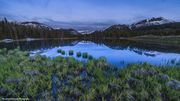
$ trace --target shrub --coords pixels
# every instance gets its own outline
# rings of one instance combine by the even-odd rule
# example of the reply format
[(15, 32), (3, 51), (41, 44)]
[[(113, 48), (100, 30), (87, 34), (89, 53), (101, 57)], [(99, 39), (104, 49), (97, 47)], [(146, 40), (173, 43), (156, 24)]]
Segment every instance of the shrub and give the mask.
[(59, 53), (61, 53), (63, 51), (60, 49), (56, 51)]
[(88, 58), (88, 53), (86, 52), (84, 53), (83, 53), (82, 57), (84, 58)]
[(93, 58), (92, 54), (91, 56), (90, 54), (88, 57), (89, 60), (92, 60)]
[(63, 55), (65, 55), (65, 51), (63, 49), (61, 53)]
[(74, 53), (74, 51), (73, 50), (69, 50), (69, 55), (73, 55)]
[(77, 52), (77, 57), (81, 57), (81, 52)]

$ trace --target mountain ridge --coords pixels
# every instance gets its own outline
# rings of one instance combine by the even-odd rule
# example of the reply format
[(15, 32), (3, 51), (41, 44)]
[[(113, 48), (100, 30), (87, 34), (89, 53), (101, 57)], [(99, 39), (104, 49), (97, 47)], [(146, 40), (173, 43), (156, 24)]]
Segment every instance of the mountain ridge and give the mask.
[(131, 37), (145, 35), (156, 35), (161, 36), (176, 35), (180, 35), (180, 22), (177, 22), (163, 18), (164, 17), (160, 17), (154, 18), (153, 16), (153, 18), (142, 20), (138, 22), (131, 24), (127, 25), (125, 24), (121, 24), (113, 25), (106, 29), (100, 31), (96, 31), (92, 33), (88, 36), (91, 37), (95, 37), (112, 38), (127, 37)]

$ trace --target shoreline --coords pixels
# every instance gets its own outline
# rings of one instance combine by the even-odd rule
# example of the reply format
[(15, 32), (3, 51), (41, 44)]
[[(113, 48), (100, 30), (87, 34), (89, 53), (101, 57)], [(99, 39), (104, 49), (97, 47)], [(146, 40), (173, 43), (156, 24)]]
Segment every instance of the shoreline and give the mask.
[(95, 39), (100, 40), (125, 40), (134, 41), (142, 43), (157, 45), (168, 46), (175, 46), (180, 48), (179, 43), (180, 45), (180, 36), (162, 36), (146, 35), (142, 35), (144, 36), (129, 37), (113, 38), (107, 37), (109, 38), (98, 38), (88, 37), (90, 38), (84, 37), (77, 37), (61, 38), (28, 38), (16, 40), (10, 39), (6, 39), (0, 40), (0, 43), (8, 43), (17, 42), (26, 41), (28, 42), (42, 40), (69, 40), (73, 39), (82, 40), (97, 40)]
[(4, 39), (0, 40), (0, 43), (9, 43), (13, 42), (26, 41), (31, 41), (44, 40), (53, 40), (51, 39), (55, 40), (59, 40), (57, 39), (64, 40), (75, 39), (79, 39), (76, 37), (74, 38), (28, 38), (15, 40), (13, 39)]

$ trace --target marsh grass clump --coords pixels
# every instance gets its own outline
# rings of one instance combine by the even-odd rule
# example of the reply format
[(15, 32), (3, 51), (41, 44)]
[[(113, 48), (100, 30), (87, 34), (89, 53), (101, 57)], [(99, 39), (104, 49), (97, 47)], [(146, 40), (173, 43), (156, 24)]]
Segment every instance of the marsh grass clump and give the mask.
[(63, 55), (65, 55), (65, 51), (63, 49), (61, 53)]
[(57, 51), (58, 53), (62, 53), (62, 49), (58, 49)]
[(86, 52), (82, 54), (82, 57), (86, 59), (87, 57), (88, 59), (88, 53)]
[(74, 51), (73, 50), (69, 50), (69, 54), (71, 57), (74, 53)]
[(77, 52), (76, 56), (79, 57), (81, 57), (81, 52)]
[(61, 53), (61, 55), (65, 55), (65, 51), (61, 49), (57, 50), (58, 53)]
[(88, 57), (89, 60), (92, 60), (93, 58), (92, 54), (91, 56), (90, 54)]
[[(158, 67), (150, 65), (146, 63), (140, 65), (136, 64), (130, 65), (126, 67), (122, 68), (116, 68), (108, 64), (106, 58), (102, 57), (98, 59), (93, 59), (84, 63), (76, 60), (72, 57), (57, 57), (53, 59), (38, 55), (33, 57), (29, 57), (26, 52), (20, 51), (19, 49), (9, 50), (5, 50), (0, 50), (0, 98), (15, 97), (29, 98), (31, 100), (37, 100), (37, 98), (40, 100), (54, 100), (54, 95), (53, 97), (52, 91), (56, 92), (56, 97), (61, 100), (75, 101), (79, 100), (100, 101), (106, 100), (121, 101), (164, 101), (164, 99), (168, 101), (177, 101), (180, 97), (180, 93), (178, 89), (180, 81), (180, 67)], [(174, 82), (173, 86), (170, 85)], [(88, 56), (88, 54), (85, 55)]]

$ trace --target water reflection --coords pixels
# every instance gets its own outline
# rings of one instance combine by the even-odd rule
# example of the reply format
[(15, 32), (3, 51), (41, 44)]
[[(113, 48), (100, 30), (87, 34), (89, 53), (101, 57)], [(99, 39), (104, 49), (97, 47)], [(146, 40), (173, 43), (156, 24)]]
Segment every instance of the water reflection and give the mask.
[[(5, 48), (12, 49), (17, 47), (18, 46), (23, 50), (27, 50), (31, 52), (31, 54), (37, 54), (45, 55), (49, 57), (64, 56), (66, 57), (69, 56), (67, 52), (70, 50), (74, 50), (74, 53), (81, 52), (87, 52), (94, 57), (97, 58), (104, 56), (107, 58), (108, 62), (116, 66), (121, 67), (122, 67), (128, 64), (136, 63), (140, 63), (147, 62), (156, 65), (180, 65), (180, 50), (179, 46), (160, 46), (152, 44), (148, 44), (131, 41), (125, 40), (97, 40), (84, 41), (80, 40), (73, 39), (69, 40), (40, 40), (27, 42), (23, 41), (22, 42), (4, 43), (0, 43), (0, 48)], [(66, 52), (65, 56), (58, 53), (57, 52), (58, 49), (62, 49)], [(74, 55), (72, 56), (81, 61), (85, 61), (84, 60), (83, 58), (78, 58), (75, 53)]]

